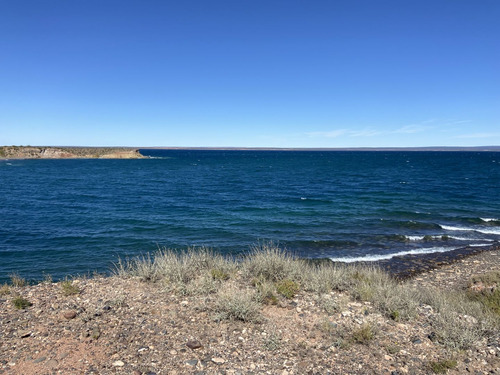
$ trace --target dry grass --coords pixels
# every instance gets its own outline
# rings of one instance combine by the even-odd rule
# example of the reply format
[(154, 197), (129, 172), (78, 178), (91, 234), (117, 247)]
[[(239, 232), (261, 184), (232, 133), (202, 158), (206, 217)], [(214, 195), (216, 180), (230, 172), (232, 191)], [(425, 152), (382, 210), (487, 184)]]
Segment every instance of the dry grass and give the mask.
[(18, 275), (19, 274), (14, 273), (10, 275), (11, 282), (14, 287), (23, 287), (27, 285), (27, 283), (26, 279), (23, 278)]
[(231, 285), (220, 290), (217, 296), (215, 307), (215, 318), (218, 320), (228, 319), (239, 320), (246, 322), (257, 322), (261, 321), (261, 317), (260, 312), (261, 308), (256, 293), (252, 290), (242, 290)]
[[(309, 263), (296, 258), (273, 244), (259, 244), (239, 264), (205, 248), (176, 252), (166, 249), (160, 250), (152, 256), (145, 256), (117, 264), (115, 272), (122, 277), (138, 277), (144, 281), (155, 282), (160, 281), (170, 290), (183, 295), (200, 295), (215, 294), (217, 318), (250, 321), (258, 321), (261, 304), (278, 304), (280, 295), (286, 298), (293, 298), (301, 286), (303, 290), (317, 295), (317, 301), (328, 315), (339, 310), (339, 301), (328, 294), (342, 292), (345, 297), (369, 302), (387, 318), (406, 321), (416, 318), (422, 304), (431, 305), (433, 313), (427, 318), (440, 344), (453, 349), (466, 349), (472, 347), (483, 338), (498, 330), (500, 320), (492, 314), (485, 301), (474, 301), (464, 292), (449, 293), (436, 290), (418, 290), (407, 283), (395, 281), (386, 273), (375, 267), (358, 266), (354, 265), (342, 266)], [(353, 333), (353, 342), (366, 343), (373, 332), (365, 325), (360, 331)], [(497, 275), (482, 278), (483, 283), (497, 280)]]

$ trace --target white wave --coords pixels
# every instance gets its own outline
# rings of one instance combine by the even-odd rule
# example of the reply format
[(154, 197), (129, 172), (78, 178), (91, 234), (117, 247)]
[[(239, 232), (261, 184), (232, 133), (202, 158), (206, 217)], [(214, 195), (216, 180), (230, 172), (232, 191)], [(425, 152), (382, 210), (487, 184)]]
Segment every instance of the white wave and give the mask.
[(492, 228), (486, 229), (482, 228), (480, 229), (476, 229), (476, 231), (482, 233), (487, 234), (491, 234), (500, 235), (500, 227), (495, 227), (497, 228)]
[[(460, 241), (469, 241), (473, 240), (486, 241), (495, 241), (492, 239), (486, 239), (482, 238), (476, 239), (465, 237), (451, 236), (445, 235), (448, 239), (450, 239)], [(406, 238), (410, 241), (421, 241), (425, 239), (425, 236), (407, 236)], [(431, 236), (433, 240), (441, 240), (443, 236), (443, 235), (433, 235), (435, 236)]]
[(373, 255), (369, 255), (360, 257), (349, 257), (329, 258), (334, 262), (342, 262), (346, 263), (361, 262), (371, 262), (390, 259), (394, 257), (400, 256), (411, 255), (423, 254), (438, 253), (446, 252), (456, 249), (453, 247), (435, 247), (429, 248), (417, 249), (388, 254)]
[(419, 241), (424, 239), (424, 236), (406, 236), (407, 239), (411, 241)]
[(452, 231), (472, 231), (481, 233), (486, 234), (493, 234), (500, 235), (500, 227), (496, 228), (482, 228), (462, 227), (448, 226), (444, 225), (440, 225), (441, 228), (445, 230)]
[(476, 230), (474, 228), (456, 227), (454, 226), (440, 225), (441, 228), (445, 230), (454, 231), (472, 231)]
[(491, 246), (491, 243), (485, 243), (487, 244), (481, 243), (477, 244), (469, 244), (468, 246), (472, 247), (476, 247)]
[(493, 218), (481, 218), (479, 219), (485, 222), (489, 222), (500, 221), (499, 219)]

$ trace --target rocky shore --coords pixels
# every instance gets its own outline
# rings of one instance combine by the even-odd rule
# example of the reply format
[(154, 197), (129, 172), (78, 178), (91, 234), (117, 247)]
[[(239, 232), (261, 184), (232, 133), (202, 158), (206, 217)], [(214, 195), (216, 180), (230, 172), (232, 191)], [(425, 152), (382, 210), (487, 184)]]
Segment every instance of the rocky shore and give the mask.
[(0, 148), (0, 158), (11, 159), (91, 159), (95, 158), (108, 159), (135, 159), (144, 158), (137, 149), (127, 148), (103, 147), (44, 147), (22, 146), (4, 146)]
[[(0, 288), (0, 374), (200, 374), (385, 374), (389, 375), (442, 373), (457, 374), (500, 374), (500, 345), (498, 331), (466, 348), (455, 348), (440, 341), (436, 336), (439, 308), (423, 303), (415, 307), (415, 315), (406, 320), (384, 314), (374, 301), (357, 296), (348, 290), (326, 290), (322, 293), (307, 291), (305, 285), (288, 299), (281, 295), (270, 303), (261, 303), (257, 318), (220, 317), (220, 291), (196, 292), (206, 288), (206, 284), (196, 284), (195, 290), (172, 288), (172, 282), (164, 283), (143, 277), (122, 275), (107, 277), (80, 278), (55, 284), (48, 280), (37, 285), (25, 286), (18, 279), (17, 284)], [(404, 283), (415, 290), (460, 291), (471, 287), (471, 277), (500, 271), (500, 250), (471, 255), (411, 278)], [(238, 296), (251, 289), (240, 269), (231, 274), (211, 272), (211, 280), (220, 279), (220, 289), (235, 288)], [(457, 324), (478, 324), (475, 317), (463, 313), (456, 315)], [(13, 302), (15, 298), (25, 299), (30, 305), (17, 309)], [(353, 273), (354, 277), (363, 278), (362, 274)]]

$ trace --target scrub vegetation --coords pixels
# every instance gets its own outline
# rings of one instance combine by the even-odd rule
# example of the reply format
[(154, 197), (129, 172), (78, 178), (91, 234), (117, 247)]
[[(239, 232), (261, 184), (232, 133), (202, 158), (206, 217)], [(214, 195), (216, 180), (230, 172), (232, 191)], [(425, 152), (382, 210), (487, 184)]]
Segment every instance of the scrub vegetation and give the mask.
[[(405, 282), (394, 280), (390, 275), (376, 267), (314, 263), (296, 257), (273, 244), (260, 244), (240, 259), (226, 258), (206, 248), (190, 249), (181, 253), (166, 249), (158, 250), (155, 254), (118, 262), (114, 271), (120, 277), (135, 277), (147, 282), (156, 283), (162, 288), (181, 295), (212, 295), (216, 301), (213, 313), (215, 318), (257, 322), (261, 320), (260, 310), (266, 305), (276, 305), (293, 299), (303, 293), (315, 294), (325, 311), (332, 314), (339, 309), (339, 301), (330, 299), (331, 293), (338, 293), (344, 298), (370, 304), (375, 312), (397, 322), (406, 322), (415, 319), (425, 311), (428, 324), (433, 328), (432, 341), (444, 347), (455, 350), (467, 349), (498, 330), (500, 318), (499, 314), (498, 290), (499, 275), (485, 275), (482, 280), (474, 279), (470, 283), (494, 284), (496, 287), (487, 287), (478, 292), (418, 289)], [(376, 328), (368, 323), (351, 333), (351, 337), (346, 339), (351, 343), (368, 345), (376, 335)]]

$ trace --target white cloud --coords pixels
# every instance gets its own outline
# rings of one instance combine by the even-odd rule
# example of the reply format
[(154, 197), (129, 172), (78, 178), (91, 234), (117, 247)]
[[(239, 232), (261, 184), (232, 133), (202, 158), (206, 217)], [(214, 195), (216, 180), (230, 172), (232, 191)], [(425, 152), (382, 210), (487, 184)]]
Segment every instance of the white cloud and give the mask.
[(345, 129), (337, 129), (339, 130), (327, 131), (322, 131), (305, 133), (310, 137), (318, 137), (335, 138), (343, 135), (347, 133), (349, 133), (349, 131)]
[(459, 139), (470, 138), (493, 138), (500, 137), (500, 133), (499, 132), (495, 133), (489, 133), (486, 132), (482, 133), (478, 133), (464, 134), (455, 136), (455, 138), (461, 138)]

